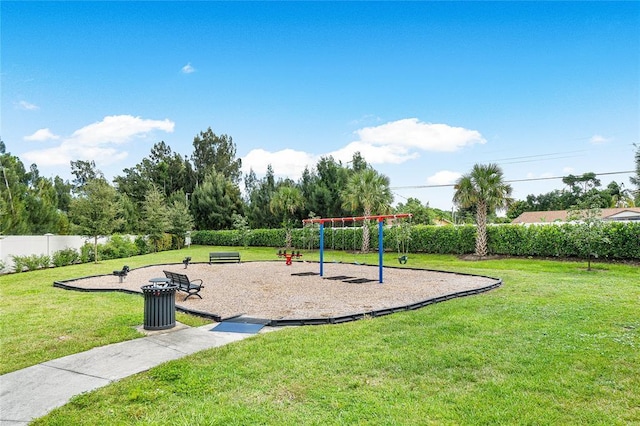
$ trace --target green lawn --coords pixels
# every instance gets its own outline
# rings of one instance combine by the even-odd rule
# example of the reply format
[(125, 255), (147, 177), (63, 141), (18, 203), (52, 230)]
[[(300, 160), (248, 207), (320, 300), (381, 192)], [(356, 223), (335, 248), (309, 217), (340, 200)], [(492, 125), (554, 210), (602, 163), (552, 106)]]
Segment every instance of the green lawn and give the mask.
[[(34, 424), (238, 424), (626, 424), (640, 424), (640, 268), (636, 266), (600, 264), (590, 273), (582, 263), (517, 259), (465, 262), (450, 256), (412, 255), (407, 266), (475, 273), (503, 278), (503, 287), (481, 295), (448, 301), (415, 311), (339, 325), (297, 327), (266, 334), (174, 361), (84, 395), (39, 420)], [(51, 281), (120, 269), (123, 260), (97, 265), (84, 265), (1, 277), (2, 299), (2, 367), (5, 372), (98, 345), (138, 337), (133, 327), (142, 323), (142, 298), (134, 295), (77, 293), (51, 288)], [(193, 247), (187, 250), (126, 259), (131, 267), (153, 263), (180, 262), (186, 254), (204, 262), (211, 247)], [(377, 263), (375, 254), (366, 257), (340, 253), (327, 253), (325, 259)], [(272, 249), (241, 250), (244, 260), (276, 258)], [(393, 254), (386, 261), (393, 265)]]

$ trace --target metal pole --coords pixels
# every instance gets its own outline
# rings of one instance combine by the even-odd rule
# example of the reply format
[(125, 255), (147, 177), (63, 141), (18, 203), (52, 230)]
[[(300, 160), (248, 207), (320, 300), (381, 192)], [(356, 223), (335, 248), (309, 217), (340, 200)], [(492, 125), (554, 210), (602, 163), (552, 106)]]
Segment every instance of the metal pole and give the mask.
[(320, 224), (320, 275), (322, 278), (323, 274), (323, 270), (324, 240), (324, 224), (322, 221)]
[(378, 222), (378, 233), (379, 233), (378, 237), (379, 241), (378, 240), (379, 248), (379, 282), (383, 284), (383, 219), (379, 219)]

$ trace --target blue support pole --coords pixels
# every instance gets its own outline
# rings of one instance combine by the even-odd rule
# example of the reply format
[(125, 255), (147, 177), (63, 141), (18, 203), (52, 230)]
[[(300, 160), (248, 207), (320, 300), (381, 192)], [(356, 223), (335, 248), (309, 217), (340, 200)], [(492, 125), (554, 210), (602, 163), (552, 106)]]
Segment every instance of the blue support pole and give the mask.
[(378, 240), (379, 248), (379, 283), (383, 283), (383, 220), (379, 218), (378, 223), (378, 236), (379, 242)]
[(320, 226), (320, 275), (322, 278), (323, 274), (323, 270), (324, 240), (324, 225), (321, 221)]

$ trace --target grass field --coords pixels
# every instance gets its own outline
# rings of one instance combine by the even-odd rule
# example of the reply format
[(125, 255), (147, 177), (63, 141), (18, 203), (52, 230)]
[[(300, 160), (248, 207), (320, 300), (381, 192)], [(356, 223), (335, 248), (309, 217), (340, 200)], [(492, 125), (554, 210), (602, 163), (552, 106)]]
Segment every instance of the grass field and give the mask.
[[(505, 283), (501, 288), (481, 295), (457, 299), (413, 311), (339, 325), (288, 328), (173, 361), (85, 395), (41, 418), (34, 424), (180, 424), (280, 424), (640, 424), (640, 267), (627, 265), (599, 264), (589, 273), (583, 263), (522, 259), (464, 262), (452, 256), (412, 255), (407, 266), (465, 272), (501, 277)], [(188, 254), (196, 261), (206, 261), (210, 247), (194, 247), (177, 252), (168, 252), (92, 265), (83, 265), (0, 277), (2, 333), (2, 373), (100, 345), (140, 337), (133, 327), (142, 323), (142, 298), (134, 295), (102, 293), (78, 293), (52, 288), (52, 281), (118, 270), (125, 262), (132, 267), (178, 261)], [(376, 255), (360, 256), (343, 253), (327, 253), (324, 259), (376, 263)], [(243, 260), (274, 259), (274, 250), (254, 248), (242, 251)], [(182, 316), (178, 320), (197, 324), (199, 320)], [(392, 254), (386, 261), (393, 265)]]

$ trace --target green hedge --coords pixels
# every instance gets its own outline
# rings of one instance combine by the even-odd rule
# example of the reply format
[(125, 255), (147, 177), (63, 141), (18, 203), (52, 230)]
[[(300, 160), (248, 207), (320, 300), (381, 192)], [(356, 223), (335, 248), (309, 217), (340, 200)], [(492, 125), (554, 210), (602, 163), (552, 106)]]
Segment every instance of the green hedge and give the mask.
[[(488, 230), (488, 244), (489, 254), (520, 256), (555, 257), (578, 257), (579, 253), (571, 237), (572, 224), (520, 225), (506, 224), (502, 225), (489, 225)], [(414, 225), (412, 229), (407, 251), (415, 253), (456, 254), (469, 254), (475, 251), (475, 225), (455, 226), (438, 226)], [(603, 222), (606, 239), (596, 250), (600, 258), (640, 260), (640, 223)], [(328, 226), (325, 230), (325, 248), (351, 251), (360, 250), (362, 242), (362, 227), (332, 228)], [(192, 240), (193, 244), (228, 246), (241, 246), (239, 231), (227, 230), (225, 231), (193, 231)], [(284, 247), (286, 233), (284, 229), (258, 229), (250, 231), (249, 246)], [(307, 229), (292, 229), (292, 238), (294, 249), (319, 249), (319, 231)], [(392, 227), (385, 229), (384, 246), (387, 251), (397, 251), (396, 229)], [(371, 226), (370, 249), (378, 249), (377, 227)]]
[[(571, 236), (571, 230), (574, 225), (565, 223), (565, 224), (531, 225), (532, 226), (512, 225), (489, 226), (488, 231), (489, 253), (520, 256), (569, 257), (579, 257), (579, 251)], [(602, 226), (605, 237), (595, 251), (600, 258), (611, 259), (640, 259), (640, 223), (605, 222)]]

